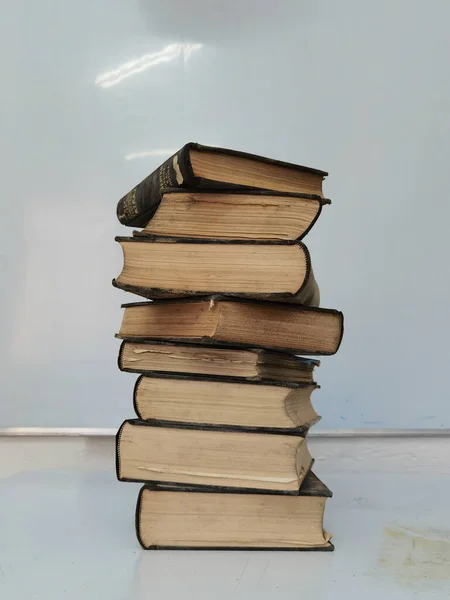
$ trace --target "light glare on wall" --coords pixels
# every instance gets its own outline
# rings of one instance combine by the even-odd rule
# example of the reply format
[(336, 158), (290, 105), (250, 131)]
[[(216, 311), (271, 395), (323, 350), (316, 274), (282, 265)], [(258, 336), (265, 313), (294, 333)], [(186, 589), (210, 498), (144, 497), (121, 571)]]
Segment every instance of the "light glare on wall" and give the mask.
[(100, 74), (95, 80), (95, 84), (104, 88), (108, 88), (118, 84), (122, 80), (156, 65), (170, 61), (181, 56), (186, 60), (193, 51), (201, 48), (203, 44), (171, 44), (167, 46), (162, 50), (158, 52), (146, 54), (136, 59), (125, 62), (117, 68)]
[(139, 158), (152, 157), (168, 157), (173, 155), (177, 151), (174, 149), (155, 149), (155, 150), (136, 152), (130, 152), (124, 156), (125, 160), (131, 160)]

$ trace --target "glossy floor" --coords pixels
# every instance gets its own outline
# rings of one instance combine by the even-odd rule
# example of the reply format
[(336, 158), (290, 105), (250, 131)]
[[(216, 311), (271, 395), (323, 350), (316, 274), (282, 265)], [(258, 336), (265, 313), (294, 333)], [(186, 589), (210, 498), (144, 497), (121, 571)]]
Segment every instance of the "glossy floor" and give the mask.
[[(40, 598), (47, 600), (142, 600), (150, 598), (222, 599), (235, 598), (296, 598), (316, 600), (350, 598), (404, 600), (416, 597), (445, 598), (450, 591), (450, 515), (448, 509), (447, 477), (440, 474), (436, 465), (426, 474), (426, 456), (417, 467), (398, 469), (394, 467), (381, 474), (382, 460), (374, 461), (352, 441), (353, 451), (366, 459), (360, 470), (349, 468), (348, 460), (330, 458), (331, 454), (343, 456), (337, 446), (340, 442), (313, 442), (317, 470), (334, 492), (326, 513), (326, 527), (334, 533), (335, 553), (232, 552), (146, 552), (140, 549), (134, 535), (134, 505), (139, 485), (117, 483), (112, 466), (112, 440), (88, 443), (77, 440), (35, 443), (28, 440), (0, 440), (1, 459), (0, 502), (0, 597), (9, 600)], [(384, 445), (386, 454), (392, 442), (378, 442), (377, 447)]]

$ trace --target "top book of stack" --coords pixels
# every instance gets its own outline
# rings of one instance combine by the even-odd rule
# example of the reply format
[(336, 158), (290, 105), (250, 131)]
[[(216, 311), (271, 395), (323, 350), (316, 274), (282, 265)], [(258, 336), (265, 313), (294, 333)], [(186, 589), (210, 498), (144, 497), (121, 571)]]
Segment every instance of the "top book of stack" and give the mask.
[(327, 172), (237, 151), (205, 146), (195, 143), (188, 143), (122, 198), (117, 205), (117, 217), (123, 225), (145, 228), (135, 235), (218, 240), (271, 240), (278, 241), (299, 240), (305, 236), (317, 220), (324, 204), (330, 204), (329, 200), (323, 197), (322, 182)]

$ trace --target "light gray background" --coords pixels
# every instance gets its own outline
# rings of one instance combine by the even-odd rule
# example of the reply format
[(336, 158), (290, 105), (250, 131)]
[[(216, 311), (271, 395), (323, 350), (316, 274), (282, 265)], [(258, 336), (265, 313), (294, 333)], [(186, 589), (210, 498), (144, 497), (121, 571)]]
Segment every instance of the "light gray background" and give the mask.
[(323, 417), (321, 428), (383, 427), (449, 427), (448, 373), (449, 299), (449, 108), (450, 4), (444, 0), (345, 1), (191, 0), (105, 1), (1, 0), (2, 152), (1, 202), (2, 226), (0, 297), (2, 321), (1, 349), (0, 426), (116, 426), (131, 413), (131, 391), (135, 376), (120, 373), (116, 367), (118, 343), (113, 337), (121, 318), (120, 303), (133, 298), (112, 288), (109, 281), (120, 272), (121, 254), (113, 236), (127, 231), (115, 221), (115, 202), (173, 151), (189, 140), (236, 148), (329, 170), (324, 190), (333, 200), (307, 240), (325, 305), (345, 311), (346, 333), (339, 355), (324, 359), (317, 377), (323, 389), (315, 394), (315, 405)]

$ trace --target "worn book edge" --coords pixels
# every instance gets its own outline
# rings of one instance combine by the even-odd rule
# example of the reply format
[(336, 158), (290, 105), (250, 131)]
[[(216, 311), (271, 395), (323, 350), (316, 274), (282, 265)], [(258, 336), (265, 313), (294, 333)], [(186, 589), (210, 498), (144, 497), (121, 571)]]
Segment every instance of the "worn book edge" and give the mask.
[[(153, 343), (157, 341), (169, 343), (183, 343), (187, 345), (205, 346), (230, 347), (246, 349), (250, 349), (254, 351), (261, 350), (267, 350), (272, 352), (285, 353), (297, 355), (301, 354), (327, 356), (336, 354), (341, 344), (344, 333), (344, 316), (342, 312), (334, 309), (279, 302), (275, 302), (231, 296), (212, 294), (202, 296), (183, 298), (155, 299), (149, 302), (144, 301), (133, 303), (126, 303), (121, 305), (122, 308), (137, 306), (142, 306), (154, 303), (168, 303), (206, 301), (213, 304), (222, 300), (227, 301), (246, 303), (256, 303), (267, 306), (280, 308), (286, 310), (287, 308), (333, 315), (336, 315), (339, 319), (339, 337), (335, 351), (330, 352), (318, 352), (299, 347), (294, 348), (290, 347), (275, 347), (261, 344), (228, 342), (221, 340), (216, 340), (209, 337), (199, 337), (181, 338), (177, 337), (153, 338), (150, 336), (143, 337), (114, 335), (118, 339), (123, 339), (135, 343), (143, 343), (146, 341)], [(142, 372), (140, 371), (130, 371), (133, 372)]]
[[(153, 376), (185, 376), (200, 380), (206, 377), (212, 380), (223, 378), (224, 381), (258, 383), (270, 385), (287, 385), (291, 386), (304, 385), (301, 383), (291, 382), (287, 379), (281, 380), (272, 380), (261, 376), (249, 377), (210, 375), (205, 375), (197, 373), (185, 373), (138, 369), (127, 368), (122, 366), (122, 355), (126, 343), (152, 344), (163, 345), (175, 345), (198, 348), (208, 347), (208, 345), (197, 343), (188, 343), (181, 341), (176, 343), (166, 340), (146, 338), (135, 338), (131, 337), (119, 338), (116, 333), (117, 339), (122, 339), (118, 356), (118, 369), (124, 372), (137, 373)], [(267, 352), (277, 354), (282, 357), (284, 353), (277, 350), (268, 350), (260, 348), (249, 347), (241, 348), (252, 353), (264, 355), (263, 354)], [(310, 365), (314, 368), (320, 366), (320, 361), (318, 360), (295, 356), (299, 364)], [(232, 348), (239, 349), (237, 345), (233, 344), (225, 345), (217, 343), (212, 345), (217, 349), (228, 349)], [(315, 385), (314, 381), (304, 383), (307, 385)]]

